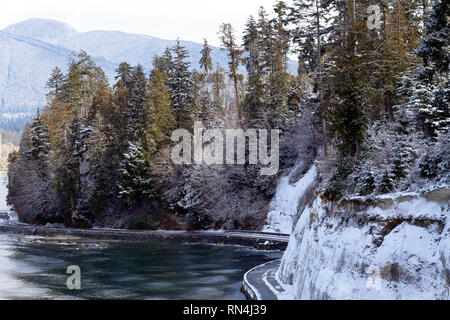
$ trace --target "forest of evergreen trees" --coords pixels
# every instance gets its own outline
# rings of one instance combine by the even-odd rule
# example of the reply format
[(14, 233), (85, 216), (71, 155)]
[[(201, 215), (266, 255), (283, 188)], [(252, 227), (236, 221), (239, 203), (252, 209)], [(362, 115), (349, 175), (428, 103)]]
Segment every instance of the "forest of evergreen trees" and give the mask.
[[(201, 229), (205, 228), (258, 229), (264, 223), (268, 202), (275, 191), (278, 177), (259, 176), (259, 165), (229, 166), (176, 166), (170, 161), (172, 131), (178, 128), (192, 129), (194, 121), (202, 121), (207, 128), (254, 128), (281, 129), (280, 166), (286, 170), (301, 162), (299, 176), (317, 159), (320, 171), (320, 192), (330, 200), (355, 195), (369, 197), (390, 192), (416, 190), (433, 184), (449, 182), (449, 25), (449, 6), (447, 0), (293, 0), (292, 2), (278, 1), (270, 13), (261, 8), (257, 15), (249, 17), (241, 43), (230, 24), (223, 24), (219, 31), (220, 40), (230, 59), (227, 71), (215, 64), (210, 55), (211, 49), (205, 39), (200, 62), (201, 70), (193, 70), (186, 61), (189, 54), (179, 43), (153, 59), (153, 69), (148, 74), (141, 65), (133, 66), (123, 62), (116, 71), (116, 81), (111, 87), (102, 71), (84, 51), (73, 58), (66, 73), (56, 67), (48, 82), (48, 103), (24, 129), (19, 150), (9, 156), (9, 201), (24, 222), (43, 224), (50, 222), (79, 227), (95, 226), (146, 229)], [(380, 29), (367, 27), (368, 5), (379, 5), (382, 13)], [(287, 73), (287, 61), (292, 54), (298, 56), (298, 75)]]

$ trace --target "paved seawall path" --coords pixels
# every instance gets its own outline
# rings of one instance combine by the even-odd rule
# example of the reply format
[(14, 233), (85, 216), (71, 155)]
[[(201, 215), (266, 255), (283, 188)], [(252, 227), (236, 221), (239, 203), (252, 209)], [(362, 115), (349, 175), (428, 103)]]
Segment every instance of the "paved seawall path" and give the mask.
[(278, 300), (278, 297), (286, 295), (286, 291), (277, 280), (275, 274), (280, 266), (281, 260), (276, 260), (258, 266), (248, 271), (244, 276), (242, 291), (248, 300)]

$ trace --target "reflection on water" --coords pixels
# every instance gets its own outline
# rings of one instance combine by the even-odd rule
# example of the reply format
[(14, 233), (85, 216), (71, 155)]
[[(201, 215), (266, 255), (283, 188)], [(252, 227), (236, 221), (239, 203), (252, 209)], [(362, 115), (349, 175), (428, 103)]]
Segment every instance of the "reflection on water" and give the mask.
[[(15, 237), (0, 235), (0, 299), (178, 299), (244, 299), (243, 295), (239, 292), (244, 272), (257, 265), (281, 257), (281, 252), (263, 252), (241, 247), (180, 244), (123, 243), (117, 242), (107, 244), (103, 247), (97, 245), (88, 248), (81, 244), (66, 245), (54, 243), (38, 243), (21, 240)], [(69, 291), (66, 286), (67, 277), (66, 270), (69, 265), (78, 265), (81, 269), (81, 277), (82, 291)]]

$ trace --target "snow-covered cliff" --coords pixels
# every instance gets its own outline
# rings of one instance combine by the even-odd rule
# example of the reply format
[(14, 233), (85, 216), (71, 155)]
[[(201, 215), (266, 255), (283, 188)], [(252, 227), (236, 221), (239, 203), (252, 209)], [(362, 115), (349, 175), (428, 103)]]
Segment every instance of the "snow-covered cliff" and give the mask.
[(287, 234), (291, 234), (297, 217), (298, 208), (301, 200), (316, 181), (317, 175), (317, 168), (314, 164), (306, 173), (306, 174), (295, 182), (292, 182), (294, 175), (298, 174), (298, 171), (303, 164), (299, 164), (289, 175), (282, 177), (278, 185), (276, 193), (270, 204), (270, 211), (267, 216), (266, 223), (263, 231), (268, 232), (274, 232)]
[(356, 198), (336, 204), (318, 196), (312, 205), (306, 208), (300, 217), (283, 258), (277, 277), (291, 293), (283, 298), (298, 299), (450, 299), (450, 224), (449, 213), (450, 189), (446, 186), (421, 194), (396, 194), (381, 196), (370, 202)]

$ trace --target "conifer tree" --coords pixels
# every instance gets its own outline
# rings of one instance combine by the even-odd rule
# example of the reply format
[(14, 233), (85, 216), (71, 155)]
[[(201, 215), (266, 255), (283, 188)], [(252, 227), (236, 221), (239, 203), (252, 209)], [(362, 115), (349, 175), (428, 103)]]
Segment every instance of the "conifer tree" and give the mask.
[(207, 75), (213, 68), (213, 64), (211, 56), (211, 53), (212, 49), (210, 48), (206, 39), (204, 39), (204, 43), (203, 47), (201, 51), (201, 58), (199, 62), (199, 64), (205, 75)]
[(132, 141), (139, 137), (142, 132), (143, 127), (145, 119), (144, 106), (146, 100), (147, 92), (147, 81), (142, 65), (137, 65), (133, 70), (131, 78), (131, 88), (130, 99), (128, 107), (125, 112), (128, 121), (127, 128), (127, 132), (128, 138)]
[(133, 67), (127, 63), (123, 61), (115, 71), (116, 73), (115, 79), (117, 82), (116, 86), (121, 85), (127, 90), (131, 95), (131, 91), (133, 86)]
[(391, 176), (387, 170), (385, 170), (380, 183), (380, 187), (379, 188), (381, 193), (384, 194), (391, 192), (394, 188)]
[[(299, 56), (299, 68), (303, 70), (302, 66), (306, 64), (306, 70), (309, 72), (315, 72), (315, 87), (314, 91), (317, 93), (319, 98), (317, 102), (319, 111), (322, 119), (323, 143), (324, 154), (327, 155), (328, 151), (328, 112), (326, 104), (323, 103), (323, 66), (322, 62), (324, 41), (335, 28), (336, 34), (343, 35), (339, 25), (342, 18), (342, 13), (341, 2), (313, 0), (295, 0), (293, 4), (290, 8), (289, 21), (296, 26), (291, 32), (293, 41), (297, 46), (297, 52)], [(338, 11), (335, 20), (340, 22), (335, 22), (333, 28), (330, 28), (327, 13), (334, 10)]]
[(39, 160), (43, 162), (47, 160), (48, 156), (48, 152), (50, 151), (50, 145), (49, 140), (48, 129), (44, 123), (38, 108), (35, 118), (31, 124), (30, 130), (31, 148), (28, 153), (30, 159)]
[(148, 134), (154, 142), (153, 149), (158, 149), (170, 140), (171, 131), (176, 128), (176, 123), (172, 108), (172, 104), (169, 93), (164, 82), (165, 79), (163, 74), (158, 70), (156, 70), (153, 75), (153, 79), (149, 86), (149, 95), (147, 103), (147, 119), (146, 123), (149, 128)]
[(99, 68), (85, 51), (81, 51), (76, 57), (76, 59), (72, 59), (70, 63), (68, 74), (67, 73), (65, 84), (62, 90), (61, 97), (62, 102), (67, 103), (70, 109), (69, 111), (72, 117), (84, 117), (88, 114), (88, 110), (97, 89), (97, 85), (100, 81), (107, 82), (104, 72)]
[(243, 38), (243, 42), (244, 48), (248, 55), (246, 59), (246, 66), (248, 81), (248, 87), (243, 106), (244, 111), (248, 119), (264, 119), (265, 103), (264, 104), (265, 92), (263, 83), (265, 74), (262, 59), (261, 36), (259, 32), (257, 24), (254, 18), (250, 16), (247, 23)]
[(152, 78), (152, 75), (154, 71), (158, 70), (163, 74), (166, 79), (166, 82), (171, 75), (174, 69), (174, 66), (172, 54), (169, 48), (166, 48), (164, 54), (161, 56), (156, 55), (153, 59), (153, 68), (152, 73), (150, 78)]
[(287, 20), (287, 4), (283, 1), (278, 1), (274, 9), (277, 17), (272, 22), (274, 36), (272, 65), (271, 70), (271, 75), (269, 80), (270, 86), (270, 105), (274, 118), (282, 119), (286, 114), (288, 107), (287, 103), (289, 84), (289, 75), (287, 72), (287, 56), (289, 49), (290, 36), (286, 27), (288, 23)]
[(427, 96), (426, 103), (419, 108), (419, 118), (426, 134), (432, 137), (436, 137), (440, 134), (444, 134), (448, 132), (450, 127), (450, 82), (448, 76), (449, 72), (450, 54), (450, 28), (449, 24), (450, 14), (450, 6), (447, 1), (437, 0), (434, 3), (428, 19), (425, 24), (427, 33), (416, 53), (422, 58), (424, 66), (419, 75), (424, 84), (419, 85), (423, 88), (424, 96)]
[(371, 71), (369, 67), (371, 63), (370, 49), (372, 48), (370, 35), (364, 29), (365, 21), (355, 18), (361, 7), (347, 7), (343, 13), (348, 25), (346, 32), (335, 38), (330, 54), (331, 63), (327, 69), (328, 75), (326, 87), (322, 88), (323, 98), (321, 109), (322, 117), (330, 117), (331, 128), (337, 133), (337, 141), (340, 152), (344, 156), (352, 155), (356, 158), (357, 162), (361, 160), (361, 146), (364, 140), (365, 132), (368, 122), (369, 106), (367, 97), (370, 96)]
[(227, 50), (229, 59), (229, 74), (234, 84), (236, 104), (236, 107), (239, 120), (242, 120), (241, 103), (241, 99), (239, 89), (239, 83), (243, 76), (239, 74), (239, 68), (243, 61), (242, 54), (244, 53), (237, 43), (235, 38), (234, 31), (230, 24), (225, 23), (221, 25), (219, 32), (220, 39), (222, 43), (223, 48)]
[(192, 118), (194, 112), (193, 89), (193, 85), (190, 70), (189, 72), (190, 63), (186, 61), (188, 54), (187, 50), (178, 42), (172, 50), (174, 54), (173, 61), (173, 68), (168, 78), (168, 87), (171, 99), (173, 104), (173, 108), (177, 122), (178, 128), (189, 128), (193, 127)]
[(142, 145), (140, 141), (134, 143), (130, 143), (124, 156), (124, 160), (121, 163), (120, 169), (122, 178), (119, 187), (119, 194), (122, 200), (130, 207), (137, 205), (141, 201), (147, 200), (151, 198), (152, 183), (150, 177), (150, 163), (149, 152)]
[(46, 84), (47, 88), (49, 88), (50, 89), (49, 94), (51, 94), (57, 97), (59, 96), (61, 89), (64, 85), (65, 79), (64, 75), (59, 67), (55, 67), (53, 70), (51, 75), (49, 79)]
[(212, 88), (211, 92), (212, 96), (213, 109), (217, 112), (219, 110), (223, 107), (223, 90), (224, 90), (226, 86), (225, 81), (224, 71), (222, 67), (218, 64), (217, 63), (215, 70), (208, 76), (207, 81), (210, 85), (211, 83)]
[(426, 30), (426, 36), (422, 41), (416, 53), (422, 58), (425, 67), (422, 73), (422, 77), (429, 83), (433, 83), (433, 76), (438, 73), (448, 74), (450, 61), (450, 52), (449, 48), (450, 30), (449, 22), (450, 12), (450, 6), (447, 0), (434, 0), (431, 12), (425, 22)]

